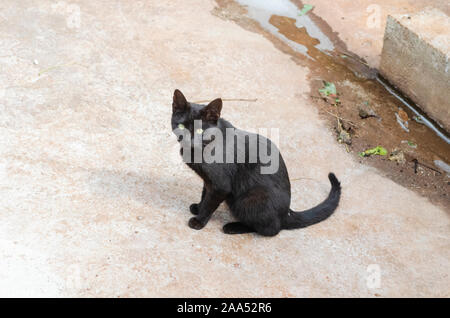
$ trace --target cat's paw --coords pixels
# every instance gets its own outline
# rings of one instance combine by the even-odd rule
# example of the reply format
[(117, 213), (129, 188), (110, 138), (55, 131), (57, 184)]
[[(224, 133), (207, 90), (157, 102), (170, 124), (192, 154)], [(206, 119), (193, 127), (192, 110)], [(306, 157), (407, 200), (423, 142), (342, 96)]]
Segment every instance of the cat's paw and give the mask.
[(189, 220), (188, 226), (193, 229), (198, 230), (202, 229), (205, 225), (195, 217), (194, 217)]
[(197, 215), (199, 213), (198, 208), (199, 210), (199, 205), (195, 203), (193, 204), (191, 204), (190, 207), (190, 211), (193, 215)]

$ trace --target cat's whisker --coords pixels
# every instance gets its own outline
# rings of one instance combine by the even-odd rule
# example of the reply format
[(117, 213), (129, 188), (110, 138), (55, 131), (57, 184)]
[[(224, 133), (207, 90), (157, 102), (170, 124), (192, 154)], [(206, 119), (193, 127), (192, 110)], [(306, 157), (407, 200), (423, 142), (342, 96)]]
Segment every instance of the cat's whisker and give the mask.
[[(243, 98), (235, 99), (230, 99), (222, 98), (222, 101), (234, 101), (251, 102), (256, 102), (257, 100), (257, 98), (251, 99), (241, 99)], [(197, 104), (210, 102), (212, 100), (202, 100), (198, 101), (194, 101), (193, 103)]]

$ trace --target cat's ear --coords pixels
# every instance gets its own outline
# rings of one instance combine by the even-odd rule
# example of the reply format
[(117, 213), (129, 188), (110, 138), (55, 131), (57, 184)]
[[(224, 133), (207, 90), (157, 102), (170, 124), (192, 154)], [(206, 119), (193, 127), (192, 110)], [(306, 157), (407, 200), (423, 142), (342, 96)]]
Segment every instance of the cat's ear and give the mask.
[(188, 109), (188, 103), (185, 97), (181, 91), (177, 89), (175, 89), (173, 97), (172, 111), (175, 112), (180, 111), (184, 111)]
[(221, 98), (217, 98), (211, 102), (205, 107), (201, 110), (202, 118), (203, 120), (213, 122), (217, 122), (217, 121), (220, 117), (220, 115), (222, 107), (222, 100)]

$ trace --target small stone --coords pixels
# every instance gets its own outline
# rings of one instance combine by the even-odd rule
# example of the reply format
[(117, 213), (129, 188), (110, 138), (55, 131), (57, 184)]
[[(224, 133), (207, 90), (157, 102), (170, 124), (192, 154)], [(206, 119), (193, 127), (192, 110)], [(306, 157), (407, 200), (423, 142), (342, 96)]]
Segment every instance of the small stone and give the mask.
[(406, 162), (404, 154), (401, 150), (395, 150), (390, 154), (389, 159), (391, 161), (397, 161), (395, 162), (400, 163), (402, 164)]
[(359, 115), (361, 119), (365, 119), (371, 117), (378, 117), (374, 110), (367, 104), (369, 103), (362, 103), (358, 108)]
[(351, 146), (352, 140), (350, 133), (349, 133), (343, 129), (342, 129), (339, 134), (338, 138), (337, 139), (339, 143), (344, 143)]
[(141, 216), (137, 216), (137, 220), (142, 220), (144, 218)]

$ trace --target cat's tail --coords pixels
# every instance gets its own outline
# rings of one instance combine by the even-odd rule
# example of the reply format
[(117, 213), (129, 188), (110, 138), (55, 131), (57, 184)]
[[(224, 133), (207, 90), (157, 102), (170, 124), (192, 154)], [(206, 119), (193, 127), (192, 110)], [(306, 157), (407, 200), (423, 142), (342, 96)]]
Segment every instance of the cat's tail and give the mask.
[(326, 200), (325, 200), (317, 206), (313, 208), (303, 211), (297, 212), (290, 210), (290, 212), (286, 218), (283, 223), (283, 229), (294, 229), (306, 227), (320, 222), (328, 218), (335, 210), (338, 206), (340, 198), (341, 192), (341, 188), (340, 183), (334, 174), (335, 173), (329, 173), (328, 177), (331, 183), (331, 190)]

